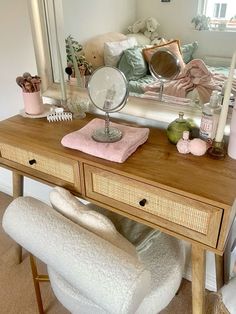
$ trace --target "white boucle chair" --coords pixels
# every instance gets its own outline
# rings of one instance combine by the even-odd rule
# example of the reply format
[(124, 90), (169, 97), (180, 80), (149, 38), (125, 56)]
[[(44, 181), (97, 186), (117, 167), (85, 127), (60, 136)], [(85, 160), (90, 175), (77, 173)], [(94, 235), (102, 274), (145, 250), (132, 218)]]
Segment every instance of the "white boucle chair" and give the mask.
[[(162, 233), (152, 239), (151, 243), (147, 248), (136, 254), (130, 254), (99, 236), (68, 219), (51, 207), (31, 197), (21, 197), (14, 200), (5, 211), (3, 218), (3, 228), (14, 240), (32, 254), (47, 264), (49, 277), (53, 291), (58, 299), (71, 313), (98, 314), (112, 313), (117, 314), (145, 314), (156, 314), (166, 307), (175, 295), (181, 283), (184, 261), (184, 256), (181, 242), (176, 239)], [(39, 311), (43, 313), (42, 305)]]

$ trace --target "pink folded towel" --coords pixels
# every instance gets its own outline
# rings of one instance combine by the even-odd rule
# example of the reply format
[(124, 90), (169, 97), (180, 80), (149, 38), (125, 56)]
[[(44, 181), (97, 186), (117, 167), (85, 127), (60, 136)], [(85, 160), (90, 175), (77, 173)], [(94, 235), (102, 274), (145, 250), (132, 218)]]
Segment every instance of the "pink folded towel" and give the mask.
[(105, 121), (97, 118), (95, 118), (86, 125), (86, 126), (79, 130), (68, 134), (63, 137), (61, 141), (61, 144), (66, 147), (79, 150), (85, 153), (98, 157), (112, 161), (121, 163), (125, 161), (133, 152), (148, 139), (149, 132), (149, 128), (142, 128), (132, 127), (120, 124), (110, 123), (111, 127), (115, 127), (121, 130), (123, 134), (123, 136), (120, 141), (113, 143), (102, 143), (94, 141), (91, 136), (94, 130), (105, 127)]

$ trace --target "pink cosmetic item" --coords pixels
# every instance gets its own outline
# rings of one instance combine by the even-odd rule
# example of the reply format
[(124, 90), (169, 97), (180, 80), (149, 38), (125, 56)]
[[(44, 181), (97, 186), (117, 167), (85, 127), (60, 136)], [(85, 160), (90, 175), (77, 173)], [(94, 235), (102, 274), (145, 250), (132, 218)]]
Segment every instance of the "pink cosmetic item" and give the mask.
[(183, 134), (182, 139), (181, 139), (178, 141), (176, 147), (177, 145), (177, 151), (178, 149), (179, 153), (186, 154), (190, 152), (189, 147), (190, 140), (189, 139), (189, 131), (184, 131)]
[(208, 146), (206, 142), (199, 138), (195, 138), (189, 142), (189, 150), (192, 154), (197, 156), (201, 156), (205, 154), (208, 148)]
[(36, 91), (38, 92), (23, 92), (24, 109), (26, 114), (32, 115), (36, 115), (41, 114), (44, 110), (42, 99), (41, 94), (40, 96), (40, 91)]

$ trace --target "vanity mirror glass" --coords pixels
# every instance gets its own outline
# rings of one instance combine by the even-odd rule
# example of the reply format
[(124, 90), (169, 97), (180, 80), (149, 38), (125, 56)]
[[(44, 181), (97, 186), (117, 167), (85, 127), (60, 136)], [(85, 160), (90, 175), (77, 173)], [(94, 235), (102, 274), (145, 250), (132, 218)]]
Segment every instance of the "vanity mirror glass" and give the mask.
[[(131, 22), (136, 20), (135, 12), (136, 0), (106, 1), (106, 11), (110, 13), (106, 15), (100, 6), (102, 2), (88, 1), (82, 0), (78, 1), (68, 0), (54, 0), (56, 4), (57, 24), (63, 64), (66, 64), (66, 55), (62, 53), (65, 52), (65, 38), (69, 35), (71, 35), (82, 44), (88, 39), (97, 35), (111, 31), (116, 32), (127, 33), (127, 27)], [(42, 87), (46, 96), (60, 98), (60, 86), (57, 82), (58, 78), (57, 70), (58, 62), (56, 59), (54, 31), (53, 27), (52, 0), (28, 0), (31, 19), (32, 29), (39, 75), (41, 76), (43, 82)], [(158, 98), (149, 97), (149, 95), (141, 94), (137, 95), (132, 93), (126, 106), (122, 109), (122, 113), (149, 119), (161, 121), (169, 123), (177, 116), (179, 111), (184, 111), (186, 116), (198, 122), (201, 115), (201, 109), (193, 104), (189, 105), (189, 103), (185, 104), (172, 103), (172, 101), (164, 102), (159, 101)], [(86, 95), (87, 90), (68, 85), (68, 96), (71, 92)], [(90, 23), (96, 19), (97, 23)], [(126, 11), (126, 15), (121, 13)], [(65, 73), (65, 79), (67, 78)]]
[(110, 127), (109, 118), (109, 113), (116, 112), (122, 109), (126, 103), (128, 94), (127, 89), (127, 82), (125, 77), (121, 71), (116, 68), (108, 66), (104, 66), (99, 68), (93, 72), (88, 83), (88, 93), (91, 100), (94, 105), (101, 111), (105, 112), (105, 120), (104, 127), (94, 131), (92, 137), (95, 141), (108, 143), (113, 142), (119, 141), (122, 137), (122, 132), (118, 128)]

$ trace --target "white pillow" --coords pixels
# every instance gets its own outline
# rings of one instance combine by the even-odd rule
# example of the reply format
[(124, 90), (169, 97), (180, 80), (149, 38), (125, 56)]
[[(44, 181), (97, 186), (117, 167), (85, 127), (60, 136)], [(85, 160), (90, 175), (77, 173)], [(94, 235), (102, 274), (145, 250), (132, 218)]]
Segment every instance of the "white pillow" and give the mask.
[(151, 42), (150, 38), (146, 37), (144, 34), (140, 33), (135, 33), (137, 34), (126, 34), (126, 36), (130, 38), (131, 37), (135, 38), (137, 42), (138, 45), (150, 45), (151, 43)]
[(94, 233), (102, 238), (107, 241), (131, 255), (137, 257), (137, 252), (135, 246), (131, 243), (117, 231), (114, 225), (109, 218), (93, 210), (88, 209), (86, 205), (81, 202), (67, 190), (63, 188), (59, 187), (55, 187), (50, 193), (50, 201), (54, 209), (55, 209), (63, 215), (86, 229)]
[(131, 48), (137, 45), (137, 42), (135, 38), (133, 37), (129, 37), (128, 39), (120, 41), (114, 42), (105, 42), (104, 45), (104, 62), (106, 66), (111, 66), (116, 67), (124, 50)]

